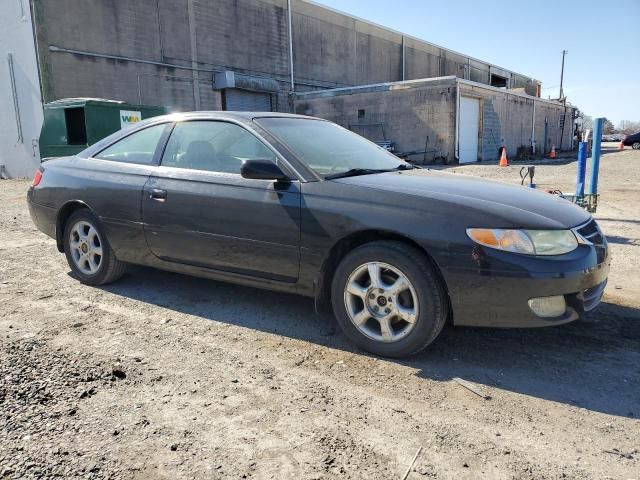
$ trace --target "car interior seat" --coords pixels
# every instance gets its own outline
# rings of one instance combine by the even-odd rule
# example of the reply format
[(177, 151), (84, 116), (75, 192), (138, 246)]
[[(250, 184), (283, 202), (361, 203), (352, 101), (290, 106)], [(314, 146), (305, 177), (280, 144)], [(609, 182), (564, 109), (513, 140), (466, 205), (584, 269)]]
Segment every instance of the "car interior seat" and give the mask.
[(189, 144), (185, 153), (184, 163), (190, 168), (200, 170), (219, 171), (220, 163), (217, 155), (212, 145), (206, 141), (194, 141)]

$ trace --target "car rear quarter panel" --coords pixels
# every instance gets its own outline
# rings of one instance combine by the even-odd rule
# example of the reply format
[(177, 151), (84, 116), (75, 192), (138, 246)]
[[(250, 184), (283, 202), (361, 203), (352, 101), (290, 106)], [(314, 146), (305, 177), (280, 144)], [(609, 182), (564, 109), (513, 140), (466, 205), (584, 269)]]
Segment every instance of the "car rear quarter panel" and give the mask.
[(125, 261), (144, 263), (144, 258), (149, 255), (142, 228), (141, 209), (142, 189), (149, 176), (151, 169), (156, 167), (74, 157), (49, 161), (44, 164), (45, 171), (41, 184), (33, 190), (31, 199), (35, 203), (59, 212), (70, 203), (85, 204), (97, 217), (119, 259)]

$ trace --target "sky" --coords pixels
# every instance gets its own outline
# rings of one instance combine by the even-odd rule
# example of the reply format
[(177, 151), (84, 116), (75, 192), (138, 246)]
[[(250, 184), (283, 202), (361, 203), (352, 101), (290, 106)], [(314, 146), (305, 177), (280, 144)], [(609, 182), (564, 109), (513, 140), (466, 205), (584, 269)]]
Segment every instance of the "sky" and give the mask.
[(565, 60), (564, 92), (568, 100), (587, 115), (608, 117), (617, 126), (621, 120), (640, 121), (640, 0), (539, 0), (533, 1), (513, 0), (454, 0), (450, 2), (429, 0), (313, 0), (319, 3), (533, 78), (542, 81), (542, 97), (558, 97), (559, 92), (562, 50), (568, 50)]

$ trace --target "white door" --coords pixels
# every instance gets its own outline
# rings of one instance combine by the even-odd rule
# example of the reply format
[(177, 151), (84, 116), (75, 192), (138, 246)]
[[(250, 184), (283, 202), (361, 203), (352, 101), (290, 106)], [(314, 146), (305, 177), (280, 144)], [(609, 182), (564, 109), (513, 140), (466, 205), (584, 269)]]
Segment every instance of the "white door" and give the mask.
[(478, 137), (480, 113), (480, 103), (479, 99), (464, 97), (460, 97), (459, 134), (459, 163), (469, 163), (478, 161)]

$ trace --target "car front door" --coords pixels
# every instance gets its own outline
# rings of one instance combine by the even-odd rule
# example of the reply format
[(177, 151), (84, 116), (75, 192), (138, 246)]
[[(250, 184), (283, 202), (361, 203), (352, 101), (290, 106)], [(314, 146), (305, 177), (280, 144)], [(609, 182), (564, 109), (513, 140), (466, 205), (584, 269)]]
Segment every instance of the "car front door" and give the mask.
[(295, 282), (298, 278), (300, 229), (300, 186), (298, 180), (286, 182), (246, 179), (239, 175), (242, 161), (252, 158), (268, 159), (277, 163), (281, 161), (274, 152), (243, 126), (225, 121), (193, 120), (177, 123), (166, 145), (161, 164), (145, 185), (143, 197), (143, 222), (148, 245), (153, 254), (163, 260), (285, 282)]

